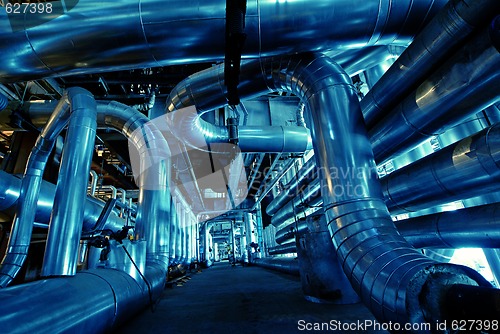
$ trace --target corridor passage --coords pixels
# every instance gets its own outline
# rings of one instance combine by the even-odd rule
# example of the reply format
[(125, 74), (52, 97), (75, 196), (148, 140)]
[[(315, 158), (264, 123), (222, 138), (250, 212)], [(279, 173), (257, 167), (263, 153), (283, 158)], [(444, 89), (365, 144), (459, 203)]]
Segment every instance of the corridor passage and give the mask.
[[(306, 301), (303, 297), (299, 278), (257, 267), (231, 267), (227, 262), (217, 264), (198, 273), (190, 274), (191, 279), (179, 286), (165, 289), (163, 296), (153, 314), (149, 308), (116, 330), (116, 333), (150, 333), (229, 333), (238, 334), (326, 332), (339, 333), (387, 333), (367, 328), (363, 331), (357, 330), (335, 330), (335, 324), (374, 321), (373, 315), (361, 304), (350, 305), (316, 304)], [(322, 331), (307, 330), (319, 325), (328, 322), (330, 329)]]

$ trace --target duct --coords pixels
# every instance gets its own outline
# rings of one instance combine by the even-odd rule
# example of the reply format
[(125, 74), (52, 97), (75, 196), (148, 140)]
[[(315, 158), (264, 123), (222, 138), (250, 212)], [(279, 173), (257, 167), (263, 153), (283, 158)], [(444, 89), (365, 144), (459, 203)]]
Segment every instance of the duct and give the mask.
[(394, 109), (368, 132), (377, 162), (384, 162), (392, 156), (408, 151), (425, 140), (440, 134), (491, 105), (499, 99), (498, 86), (500, 86), (500, 37), (495, 41), (494, 34), (500, 32), (500, 16), (489, 26), (476, 35), (453, 56), (434, 72), (417, 88), (413, 91)]
[(272, 247), (268, 249), (269, 255), (273, 256), (276, 255), (284, 254), (297, 253), (297, 248), (295, 242), (296, 241), (294, 241), (290, 242), (284, 243), (278, 246)]
[(273, 215), (280, 209), (292, 198), (296, 196), (301, 189), (305, 186), (309, 184), (317, 178), (316, 165), (314, 159), (311, 159), (305, 163), (297, 173), (295, 177), (283, 187), (284, 189), (279, 195), (270, 202), (266, 209), (266, 213), (271, 216)]
[(78, 250), (80, 242), (83, 221), (85, 201), (87, 190), (88, 179), (94, 146), (97, 124), (96, 120), (97, 116), (96, 103), (93, 96), (87, 91), (77, 88), (71, 88), (66, 96), (71, 107), (71, 114), (68, 126), (58, 177), (54, 202), (49, 228), (41, 275), (45, 277), (52, 276), (75, 276), (78, 260)]
[(299, 268), (299, 264), (297, 258), (283, 257), (268, 257), (266, 258), (256, 258), (253, 260), (253, 264), (268, 269), (274, 270), (288, 274), (296, 276), (300, 276)]
[[(440, 295), (455, 283), (488, 286), (487, 282), (476, 272), (465, 267), (435, 263), (410, 246), (398, 233), (384, 204), (380, 185), (377, 178), (372, 150), (366, 133), (356, 91), (346, 73), (328, 58), (304, 54), (290, 57), (275, 58), (242, 64), (239, 90), (240, 98), (244, 99), (272, 90), (290, 91), (298, 95), (305, 104), (314, 124), (312, 134), (315, 152), (325, 152), (315, 156), (320, 170), (322, 194), (331, 235), (344, 271), (357, 293), (380, 321), (392, 321), (401, 323), (435, 321), (443, 318), (442, 304), (425, 302), (439, 299), (434, 295)], [(218, 74), (221, 70), (219, 66), (203, 72), (200, 76), (200, 89), (191, 104), (195, 104), (198, 110), (214, 109), (219, 104), (224, 104), (224, 90)], [(345, 173), (345, 177), (335, 177), (334, 171)], [(176, 101), (167, 101), (167, 110), (172, 105), (176, 105)], [(335, 113), (327, 112), (324, 108), (333, 108)], [(184, 81), (177, 88), (177, 92), (185, 85)], [(433, 289), (423, 288), (432, 283)], [(207, 96), (207, 100), (197, 99)]]
[[(125, 272), (109, 269), (100, 269), (81, 272), (72, 277), (46, 279), (12, 287), (0, 292), (0, 298), (3, 311), (0, 315), (2, 330), (7, 333), (17, 334), (33, 332), (40, 333), (70, 332), (75, 333), (99, 333), (108, 332), (118, 324), (128, 319), (134, 314), (148, 305), (150, 301), (148, 291), (142, 283), (136, 281)], [(163, 281), (159, 279), (161, 271), (157, 267), (148, 266), (144, 275), (151, 285), (151, 296), (154, 301), (161, 295), (163, 288)]]
[(397, 170), (381, 180), (385, 201), (391, 213), (396, 214), (411, 211), (416, 211), (437, 205), (451, 202), (455, 200), (469, 198), (498, 190), (500, 175), (500, 123), (483, 130), (475, 135), (464, 139), (453, 145), (447, 147), (412, 164)]
[(30, 244), (31, 234), (35, 217), (37, 204), (41, 187), (43, 174), (49, 156), (60, 133), (69, 121), (70, 113), (69, 109), (73, 94), (78, 94), (80, 90), (69, 90), (61, 100), (57, 107), (39, 136), (35, 145), (29, 157), (28, 161), (22, 181), (19, 199), (13, 223), (6, 254), (2, 262), (0, 270), (0, 287), (6, 287), (18, 273), (27, 256), (28, 250)]
[(399, 221), (395, 223), (398, 230), (405, 239), (415, 247), (420, 248), (460, 248), (465, 247), (488, 248), (500, 248), (500, 203), (469, 208), (418, 217)]
[(271, 223), (275, 226), (279, 226), (280, 225), (287, 220), (291, 218), (296, 217), (299, 213), (303, 213), (307, 209), (313, 209), (317, 207), (319, 208), (319, 205), (321, 201), (321, 192), (319, 179), (317, 179), (308, 185), (306, 189), (299, 193), (299, 196), (294, 197), (288, 202), (278, 211), (273, 216), (271, 219)]
[(302, 234), (307, 232), (308, 228), (308, 226), (305, 220), (306, 219), (300, 219), (297, 221), (295, 221), (285, 226), (277, 231), (275, 235), (276, 243), (281, 244), (285, 242), (294, 238), (298, 234)]
[(361, 102), (361, 108), (363, 112), (366, 124), (369, 129), (384, 116), (385, 111), (390, 110), (424, 78), (444, 59), (450, 54), (476, 29), (490, 22), (499, 10), (499, 3), (495, 0), (480, 0), (476, 1), (460, 0), (451, 0), (444, 7), (425, 27), (415, 38), (412, 43), (401, 55), (389, 69), (386, 73), (368, 93)]
[[(171, 0), (166, 3), (155, 0), (127, 1), (108, 3), (92, 0), (79, 0), (75, 6), (55, 20), (48, 20), (34, 25), (22, 15), (8, 16), (3, 10), (0, 15), (0, 44), (6, 46), (3, 51), (4, 56), (14, 61), (0, 63), (1, 82), (17, 82), (52, 76), (104, 72), (130, 69), (222, 60), (224, 56), (225, 7), (223, 1), (215, 0), (194, 3), (190, 7), (182, 0)], [(310, 2), (297, 1), (284, 3), (252, 0), (247, 2), (245, 29), (247, 36), (243, 58), (289, 54), (306, 51), (334, 49), (347, 50), (353, 47), (392, 44), (407, 45), (421, 27), (445, 5), (446, 0), (429, 0), (425, 1), (401, 0), (396, 4), (389, 0), (367, 0), (361, 8), (345, 1), (329, 0)], [(157, 10), (166, 4), (173, 10)], [(331, 24), (342, 19), (342, 25)]]

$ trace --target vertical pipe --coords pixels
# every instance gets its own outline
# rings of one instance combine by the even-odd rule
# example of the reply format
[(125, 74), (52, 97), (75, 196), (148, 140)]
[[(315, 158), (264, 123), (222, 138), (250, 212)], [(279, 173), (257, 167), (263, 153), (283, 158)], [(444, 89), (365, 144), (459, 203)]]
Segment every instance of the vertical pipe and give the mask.
[(94, 145), (97, 125), (97, 110), (95, 100), (90, 93), (82, 89), (72, 89), (70, 94), (71, 114), (66, 139), (63, 150), (52, 214), (49, 225), (49, 229), (41, 276), (75, 276), (78, 262), (78, 251), (83, 222), (85, 202), (86, 198), (88, 178)]
[(29, 157), (25, 172), (23, 176), (18, 204), (14, 218), (6, 254), (2, 262), (0, 270), (0, 287), (6, 287), (14, 278), (20, 270), (27, 256), (28, 250), (30, 243), (32, 230), (36, 212), (37, 203), (41, 187), (43, 174), (50, 154), (58, 136), (69, 120), (70, 112), (69, 114), (70, 107), (68, 99), (68, 92), (65, 92), (64, 96), (59, 102), (39, 136), (35, 145)]
[(93, 196), (95, 195), (97, 185), (98, 181), (98, 177), (97, 173), (93, 170), (90, 170), (91, 182), (90, 191), (90, 195)]
[(169, 239), (170, 241), (169, 246), (170, 254), (169, 259), (169, 263), (173, 264), (175, 262), (176, 256), (176, 244), (177, 240), (176, 239), (178, 227), (177, 225), (176, 214), (176, 209), (175, 202), (173, 198), (174, 197), (170, 197), (170, 209), (171, 207), (170, 214), (170, 235)]

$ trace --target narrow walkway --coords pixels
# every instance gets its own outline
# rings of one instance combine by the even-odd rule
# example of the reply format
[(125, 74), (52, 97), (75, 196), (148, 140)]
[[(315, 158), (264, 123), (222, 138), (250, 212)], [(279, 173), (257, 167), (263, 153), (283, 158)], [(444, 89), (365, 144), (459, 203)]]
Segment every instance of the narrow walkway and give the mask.
[[(375, 319), (364, 306), (359, 304), (351, 305), (316, 304), (306, 301), (303, 297), (299, 278), (279, 273), (258, 267), (232, 267), (227, 263), (220, 263), (200, 273), (193, 274), (191, 279), (183, 285), (165, 290), (163, 296), (154, 313), (147, 310), (117, 329), (116, 333), (142, 334), (147, 333), (227, 333), (238, 334), (253, 333), (293, 333), (308, 332), (305, 326), (314, 326), (314, 323), (362, 322)], [(367, 330), (363, 331), (357, 330), (348, 331), (336, 330), (331, 328), (320, 332), (353, 333), (386, 333), (379, 331)]]

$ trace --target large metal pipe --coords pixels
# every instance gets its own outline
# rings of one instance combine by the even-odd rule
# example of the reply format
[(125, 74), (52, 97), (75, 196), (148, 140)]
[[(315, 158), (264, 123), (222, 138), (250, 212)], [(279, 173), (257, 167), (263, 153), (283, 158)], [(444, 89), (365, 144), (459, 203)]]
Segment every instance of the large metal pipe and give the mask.
[(298, 260), (296, 258), (284, 257), (269, 257), (265, 258), (256, 258), (253, 260), (253, 264), (269, 269), (274, 270), (296, 276), (300, 276), (300, 272)]
[[(92, 0), (81, 0), (63, 14), (63, 9), (59, 8), (61, 15), (54, 20), (52, 14), (37, 16), (38, 21), (31, 21), (23, 15), (7, 15), (5, 11), (0, 12), (0, 45), (4, 45), (3, 56), (13, 60), (0, 63), (1, 82), (25, 81), (43, 77), (122, 70), (140, 67), (154, 67), (197, 62), (210, 62), (224, 59), (225, 4), (224, 0), (212, 0), (188, 4), (180, 0), (161, 1), (155, 0), (105, 2)], [(419, 29), (427, 23), (445, 4), (447, 0), (399, 0), (397, 4), (389, 0), (366, 0), (362, 6), (352, 6), (352, 2), (335, 0), (278, 2), (250, 0), (247, 4), (245, 23), (246, 40), (244, 58), (288, 54), (313, 50), (347, 50), (353, 47), (396, 44), (407, 45)]]
[(266, 209), (266, 213), (272, 216), (288, 202), (293, 198), (297, 196), (304, 186), (307, 186), (317, 178), (316, 164), (314, 159), (311, 159), (307, 162), (306, 162), (296, 174), (293, 179), (288, 182), (284, 187), (283, 191), (276, 197), (269, 204)]
[(8, 288), (0, 292), (0, 302), (1, 307), (0, 318), (3, 333), (20, 334), (32, 332), (43, 333), (69, 332), (74, 333), (102, 333), (111, 331), (116, 325), (129, 319), (133, 315), (144, 308), (159, 297), (163, 291), (164, 281), (161, 270), (153, 266), (148, 266), (144, 274), (149, 283), (150, 289), (144, 284), (135, 280), (125, 272), (111, 269), (102, 269), (80, 272), (73, 277), (55, 278), (45, 279)]
[(395, 222), (396, 226), (403, 237), (415, 247), (420, 248), (455, 248), (468, 247), (491, 248), (500, 248), (500, 205), (499, 203), (463, 209), (418, 217)]
[(415, 38), (413, 42), (401, 55), (386, 73), (368, 93), (361, 102), (361, 106), (367, 126), (369, 129), (383, 117), (386, 111), (390, 110), (424, 78), (428, 75), (433, 68), (455, 50), (457, 46), (465, 40), (475, 29), (488, 24), (499, 11), (500, 7), (498, 0), (478, 0), (474, 1), (464, 0), (451, 0), (444, 7), (425, 27)]
[(77, 94), (81, 91), (69, 89), (65, 94), (58, 104), (46, 125), (40, 134), (35, 145), (29, 157), (28, 161), (22, 181), (20, 196), (15, 214), (6, 254), (2, 262), (0, 270), (0, 287), (5, 287), (10, 283), (20, 270), (27, 256), (34, 221), (36, 212), (36, 208), (41, 187), (43, 174), (50, 154), (57, 138), (70, 119), (70, 103), (73, 93)]
[(393, 156), (410, 150), (425, 140), (440, 134), (491, 105), (499, 99), (498, 86), (500, 86), (500, 15), (491, 24), (482, 30), (428, 77), (400, 103), (369, 131), (369, 136), (377, 163), (382, 162)]
[(45, 277), (52, 276), (75, 276), (78, 262), (78, 251), (82, 230), (88, 179), (94, 146), (97, 124), (96, 120), (97, 116), (96, 103), (92, 94), (85, 90), (78, 88), (71, 88), (67, 95), (68, 102), (71, 107), (71, 114), (68, 126), (58, 177), (54, 202), (49, 228), (41, 275)]
[(384, 192), (384, 198), (389, 209), (393, 214), (424, 209), (432, 206), (446, 203), (461, 199), (474, 197), (482, 194), (499, 190), (500, 186), (500, 123), (484, 129), (484, 130), (453, 145), (449, 146), (414, 163), (398, 170), (390, 174), (381, 180), (382, 187)]
[[(330, 59), (309, 54), (302, 54), (297, 56), (267, 59), (243, 64), (241, 68), (239, 92), (242, 99), (273, 90), (289, 91), (299, 96), (313, 120), (313, 145), (316, 152), (322, 152), (316, 157), (321, 176), (323, 199), (332, 237), (345, 272), (354, 288), (379, 320), (404, 323), (413, 322), (424, 322), (431, 319), (425, 317), (427, 304), (420, 301), (434, 300), (433, 295), (447, 289), (449, 280), (440, 280), (438, 273), (444, 273), (448, 277), (453, 277), (453, 281), (476, 285), (488, 284), (479, 274), (463, 267), (435, 263), (410, 246), (398, 233), (384, 204), (380, 185), (377, 178), (372, 150), (367, 136), (356, 92), (347, 74)], [(209, 110), (225, 104), (223, 83), (217, 80), (219, 68), (215, 67), (202, 73), (199, 77), (205, 79), (195, 100), (187, 103), (195, 104), (199, 111)], [(439, 319), (442, 305), (430, 303), (431, 307), (436, 307), (440, 312), (432, 312), (431, 320)], [(433, 283), (435, 289), (424, 290), (423, 285)], [(342, 178), (332, 172), (332, 168), (345, 174)], [(167, 109), (175, 105), (175, 101), (167, 101)], [(335, 113), (326, 112), (324, 108), (334, 108)]]

